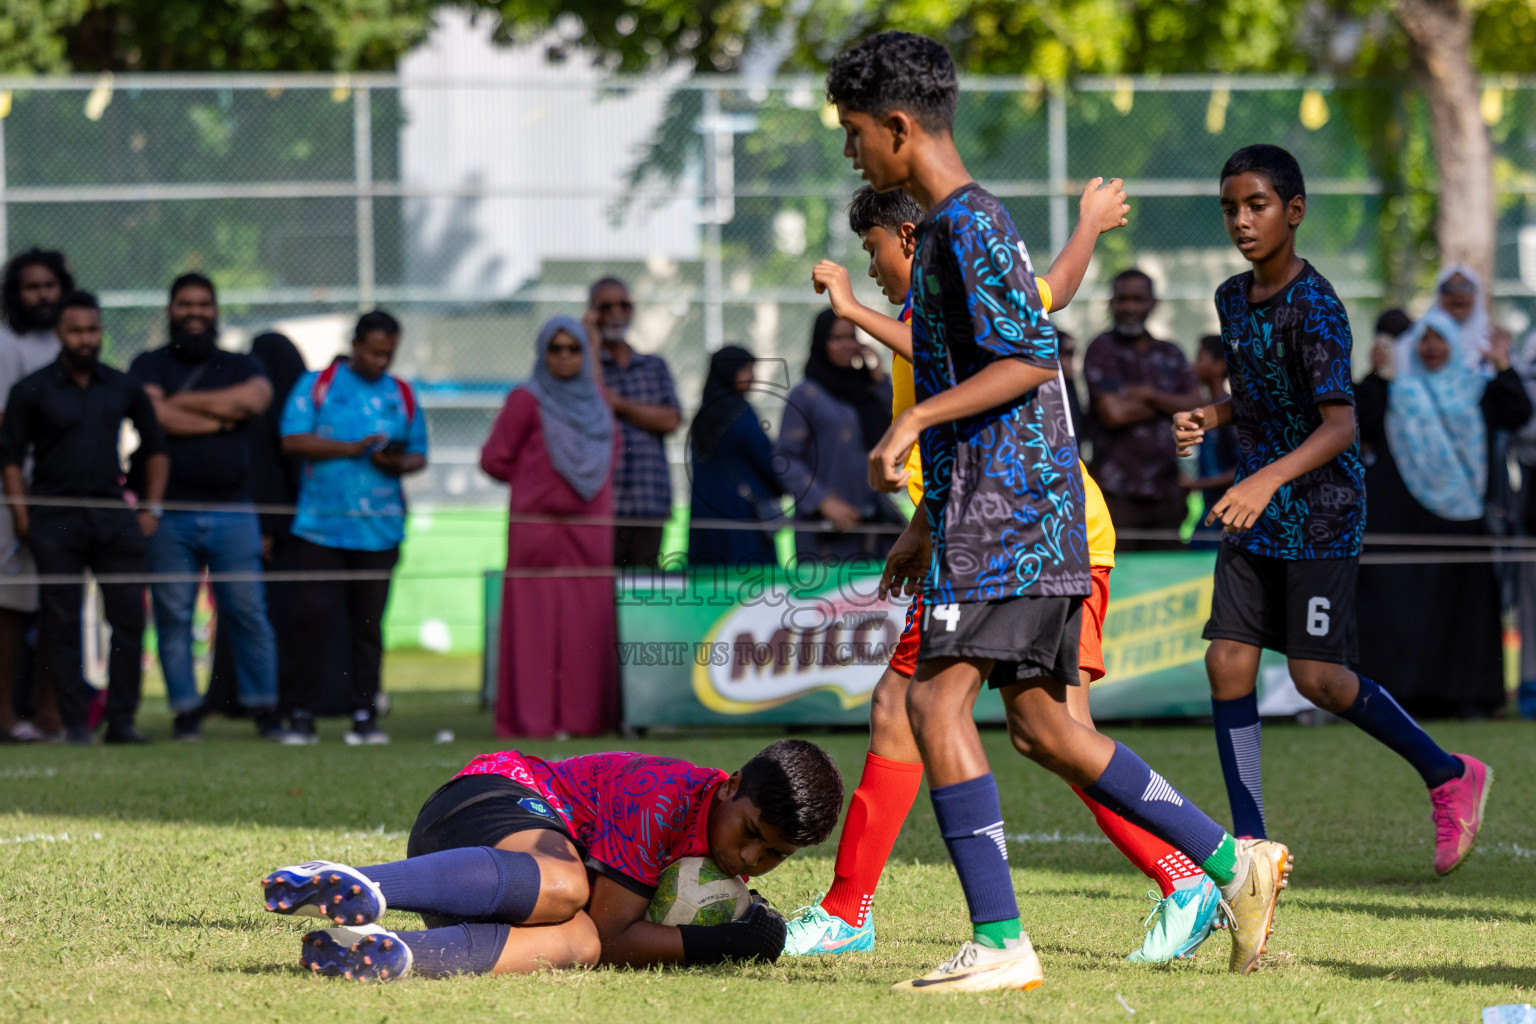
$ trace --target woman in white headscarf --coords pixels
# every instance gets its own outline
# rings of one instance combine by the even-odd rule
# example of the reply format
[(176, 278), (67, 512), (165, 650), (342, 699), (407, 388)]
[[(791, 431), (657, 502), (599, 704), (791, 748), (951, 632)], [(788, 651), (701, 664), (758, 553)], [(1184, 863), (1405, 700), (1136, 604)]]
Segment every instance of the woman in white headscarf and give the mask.
[(1461, 339), (1459, 354), (1469, 367), (1491, 377), (1493, 370), (1489, 351), (1493, 332), (1488, 312), (1488, 299), (1479, 276), (1470, 267), (1463, 264), (1455, 264), (1442, 269), (1436, 280), (1436, 296), (1432, 309), (1446, 313), (1458, 326)]
[[(1366, 472), (1369, 533), (1461, 536), (1485, 534), (1491, 435), (1516, 428), (1531, 417), (1532, 406), (1516, 373), (1510, 368), (1508, 336), (1493, 332), (1487, 358), (1497, 372), (1491, 381), (1468, 365), (1462, 328), (1448, 312), (1434, 307), (1397, 343), (1409, 356), (1390, 383), (1374, 372), (1356, 388), (1360, 438), (1372, 453)], [(1357, 610), (1361, 673), (1384, 681), (1397, 700), (1417, 716), (1484, 715), (1500, 709), (1505, 702), (1499, 591), (1492, 564), (1362, 565), (1359, 571)], [(1424, 546), (1395, 549), (1373, 544), (1370, 551), (1427, 552)]]

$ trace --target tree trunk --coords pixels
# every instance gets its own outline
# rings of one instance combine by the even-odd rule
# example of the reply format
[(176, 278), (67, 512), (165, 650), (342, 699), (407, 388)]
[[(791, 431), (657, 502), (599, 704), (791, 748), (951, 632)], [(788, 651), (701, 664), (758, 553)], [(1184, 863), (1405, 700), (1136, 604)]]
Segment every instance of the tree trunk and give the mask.
[(1491, 293), (1496, 239), (1496, 209), (1491, 138), (1480, 114), (1480, 87), (1471, 56), (1472, 13), (1462, 0), (1395, 0), (1396, 13), (1407, 34), (1430, 109), (1432, 134), (1440, 182), (1436, 232), (1443, 264), (1464, 263), (1477, 272), (1483, 281), (1485, 296)]

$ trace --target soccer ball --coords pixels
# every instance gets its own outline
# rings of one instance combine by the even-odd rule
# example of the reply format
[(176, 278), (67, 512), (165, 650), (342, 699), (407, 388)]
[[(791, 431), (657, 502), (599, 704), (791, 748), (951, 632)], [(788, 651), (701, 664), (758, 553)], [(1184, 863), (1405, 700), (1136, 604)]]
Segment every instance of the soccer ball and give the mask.
[(676, 861), (665, 869), (660, 876), (646, 915), (650, 922), (671, 926), (688, 925), (720, 925), (739, 919), (750, 910), (751, 897), (748, 887), (739, 877), (724, 873), (710, 858), (688, 857)]

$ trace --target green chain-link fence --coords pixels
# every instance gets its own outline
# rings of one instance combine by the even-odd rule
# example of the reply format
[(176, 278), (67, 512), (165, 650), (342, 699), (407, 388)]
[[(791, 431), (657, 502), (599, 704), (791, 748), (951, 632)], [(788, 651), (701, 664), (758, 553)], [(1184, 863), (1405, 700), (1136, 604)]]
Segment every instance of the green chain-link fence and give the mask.
[[(237, 76), (0, 79), (0, 248), (57, 247), (67, 251), (81, 285), (100, 292), (108, 309), (109, 359), (119, 364), (163, 340), (164, 287), (177, 272), (199, 268), (219, 281), (231, 342), (273, 325), (292, 333), (315, 360), (339, 345), (356, 310), (378, 304), (400, 314), (408, 331), (398, 369), (420, 382), (434, 437), (434, 470), (414, 486), (419, 496), (471, 500), (489, 495), (474, 456), (507, 387), (526, 373), (537, 323), (552, 313), (578, 311), (589, 280), (610, 272), (630, 279), (638, 302), (635, 344), (668, 357), (686, 405), (696, 398), (708, 349), (730, 340), (787, 363), (773, 374), (797, 381), (813, 315), (823, 302), (808, 287), (810, 265), (825, 255), (849, 264), (871, 304), (879, 301), (842, 211), (858, 182), (841, 153), (842, 139), (814, 78), (755, 84), (729, 78), (619, 82), (416, 81), (395, 76)], [(1348, 301), (1362, 342), (1382, 297), (1434, 260), (1422, 248), (1434, 184), (1421, 113), (1410, 99), (1367, 87), (1298, 79), (1083, 80), (1059, 91), (1015, 79), (966, 81), (956, 131), (971, 171), (1005, 200), (1041, 267), (1072, 228), (1076, 191), (1090, 175), (1123, 175), (1133, 194), (1132, 226), (1102, 238), (1093, 272), (1061, 323), (1085, 341), (1107, 324), (1103, 301), (1109, 274), (1134, 263), (1152, 272), (1163, 297), (1153, 330), (1188, 347), (1214, 324), (1210, 292), (1243, 264), (1226, 241), (1214, 197), (1220, 163), (1237, 146), (1275, 141), (1299, 154), (1312, 193), (1301, 245)], [(1536, 178), (1536, 89), (1523, 80), (1489, 82), (1482, 107), (1496, 138), (1502, 203), (1495, 291), (1515, 328), (1526, 320), (1519, 250)], [(1380, 137), (1391, 114), (1410, 128), (1398, 139)]]

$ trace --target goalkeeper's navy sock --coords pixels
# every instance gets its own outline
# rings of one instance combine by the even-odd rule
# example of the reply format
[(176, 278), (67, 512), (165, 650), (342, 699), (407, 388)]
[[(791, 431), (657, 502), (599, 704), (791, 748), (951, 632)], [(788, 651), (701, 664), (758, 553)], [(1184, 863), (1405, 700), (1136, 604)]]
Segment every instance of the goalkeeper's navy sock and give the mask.
[(400, 861), (357, 869), (377, 884), (391, 909), (400, 909), (462, 920), (522, 923), (531, 915), (537, 902), (540, 886), (540, 871), (536, 860), (529, 854), (486, 847), (472, 847), (446, 850)]
[(451, 926), (419, 931), (404, 931), (396, 933), (412, 954), (411, 973), (431, 976), (489, 973), (495, 965), (510, 935), (511, 926), (503, 923), (466, 923)]

